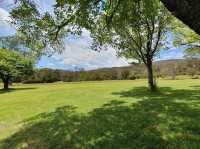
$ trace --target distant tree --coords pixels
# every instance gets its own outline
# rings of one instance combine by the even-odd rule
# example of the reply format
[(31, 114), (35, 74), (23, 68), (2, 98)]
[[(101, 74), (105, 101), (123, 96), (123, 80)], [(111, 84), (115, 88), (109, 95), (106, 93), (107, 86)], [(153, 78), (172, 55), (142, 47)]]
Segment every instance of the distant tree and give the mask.
[(171, 70), (171, 74), (172, 80), (175, 80), (176, 78), (177, 71), (176, 73), (177, 69), (177, 64), (175, 62), (173, 65), (172, 63)]
[(0, 49), (0, 76), (4, 84), (4, 89), (8, 89), (9, 85), (9, 81), (10, 82), (12, 78), (19, 76), (24, 77), (24, 76), (32, 74), (33, 70), (33, 66), (34, 62), (30, 57), (26, 56), (26, 57), (20, 53), (15, 51), (12, 51), (4, 49)]
[(41, 80), (41, 82), (46, 83), (50, 83), (55, 82), (60, 80), (59, 76), (59, 72), (56, 70), (46, 68), (38, 70), (36, 74), (36, 78), (37, 80)]
[(118, 74), (117, 70), (112, 69), (110, 70), (110, 74), (111, 78), (110, 76), (111, 80), (117, 80), (118, 78)]
[(121, 79), (124, 80), (129, 79), (130, 73), (130, 71), (128, 70), (123, 70), (121, 73)]
[(199, 71), (200, 73), (200, 61), (197, 61), (197, 59), (189, 58), (187, 58), (187, 64), (186, 62), (187, 70), (187, 74), (191, 75), (192, 79), (196, 74), (197, 76)]

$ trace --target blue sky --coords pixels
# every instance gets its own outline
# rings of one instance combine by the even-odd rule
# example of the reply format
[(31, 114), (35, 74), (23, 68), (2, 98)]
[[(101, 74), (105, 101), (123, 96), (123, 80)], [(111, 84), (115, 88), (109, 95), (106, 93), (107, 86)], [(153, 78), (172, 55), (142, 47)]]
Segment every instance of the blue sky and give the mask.
[[(62, 54), (58, 55), (59, 54), (54, 54), (53, 56), (49, 57), (42, 57), (40, 61), (38, 62), (37, 67), (40, 68), (46, 68), (46, 67), (50, 68), (59, 69), (72, 70), (76, 68), (83, 68), (88, 70), (93, 69), (108, 67), (112, 67), (127, 66), (131, 60), (127, 60), (123, 58), (118, 58), (114, 49), (109, 47), (107, 51), (97, 52), (93, 51), (89, 48), (91, 44), (91, 40), (90, 35), (88, 31), (84, 31), (82, 36), (80, 37), (68, 37), (65, 43), (65, 48)], [(0, 0), (0, 36), (5, 36), (15, 34), (15, 29), (8, 23), (9, 19), (9, 12), (13, 6), (14, 4), (14, 0)], [(161, 52), (161, 54), (155, 59), (157, 60), (170, 59), (178, 59), (183, 57), (183, 55), (182, 50), (176, 48), (170, 45), (170, 49)], [(54, 0), (36, 0), (39, 4), (41, 8), (41, 10), (46, 11), (51, 11), (52, 7), (50, 7), (54, 4)]]

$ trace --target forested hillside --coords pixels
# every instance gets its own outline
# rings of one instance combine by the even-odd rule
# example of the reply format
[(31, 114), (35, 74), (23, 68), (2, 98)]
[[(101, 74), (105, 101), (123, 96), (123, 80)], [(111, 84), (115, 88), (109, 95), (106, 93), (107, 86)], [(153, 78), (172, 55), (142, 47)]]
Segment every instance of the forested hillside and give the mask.
[[(51, 69), (47, 68), (36, 70), (34, 75), (29, 77), (22, 80), (16, 79), (15, 81), (27, 83), (49, 83), (57, 81), (71, 82), (78, 81), (85, 81), (106, 80), (128, 80), (128, 79), (132, 80), (142, 78), (146, 78), (146, 70), (144, 65), (142, 64), (133, 63), (126, 67), (120, 67), (106, 68), (94, 70), (86, 71), (82, 69), (78, 71), (56, 70)], [(176, 76), (181, 75), (188, 75), (192, 78), (198, 78), (198, 75), (200, 75), (200, 60), (196, 59), (177, 59), (175, 60), (168, 60), (158, 61), (154, 63), (154, 73), (157, 78), (165, 78), (176, 79)]]

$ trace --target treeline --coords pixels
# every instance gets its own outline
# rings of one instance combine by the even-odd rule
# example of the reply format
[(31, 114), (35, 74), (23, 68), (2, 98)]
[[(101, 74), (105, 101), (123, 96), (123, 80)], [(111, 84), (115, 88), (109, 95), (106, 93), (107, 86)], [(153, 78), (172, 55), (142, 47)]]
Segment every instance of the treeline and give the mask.
[(126, 70), (120, 71), (113, 69), (102, 70), (84, 71), (78, 71), (72, 72), (74, 71), (55, 70), (46, 68), (45, 69), (41, 69), (36, 71), (34, 75), (28, 79), (23, 81), (23, 83), (52, 83), (58, 81), (68, 82), (87, 81), (92, 81), (111, 80), (119, 80), (132, 79), (136, 79), (137, 77), (131, 73), (128, 69)]
[(161, 78), (168, 77), (172, 77), (170, 78), (174, 79), (179, 75), (188, 75), (192, 77), (190, 78), (194, 78), (200, 75), (200, 59), (181, 59), (177, 60), (167, 60), (156, 62), (154, 65), (154, 70), (156, 74), (157, 77), (163, 77)]
[[(140, 64), (132, 64), (132, 65), (128, 67), (124, 67), (108, 68), (95, 70), (87, 71), (82, 70), (78, 71), (74, 71), (56, 70), (46, 68), (44, 69), (40, 69), (35, 71), (34, 75), (21, 81), (24, 83), (50, 83), (58, 81), (68, 82), (85, 81), (90, 81), (111, 80), (133, 80), (141, 78), (146, 78), (146, 70), (144, 65)], [(191, 60), (171, 60), (161, 61), (154, 63), (154, 73), (157, 78), (162, 78), (169, 77), (173, 79), (174, 79), (179, 75), (189, 75), (193, 78), (197, 77), (200, 73), (200, 60), (193, 59)]]

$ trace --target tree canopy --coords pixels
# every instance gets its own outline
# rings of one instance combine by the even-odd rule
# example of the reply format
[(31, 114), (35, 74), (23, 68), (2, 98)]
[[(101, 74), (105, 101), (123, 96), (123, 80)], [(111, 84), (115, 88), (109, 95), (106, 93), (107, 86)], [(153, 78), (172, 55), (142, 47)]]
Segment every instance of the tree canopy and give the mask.
[(5, 49), (0, 49), (0, 76), (2, 80), (4, 83), (4, 88), (7, 89), (9, 84), (9, 81), (11, 81), (11, 79), (20, 75), (20, 77), (24, 77), (23, 76), (32, 74), (33, 70), (34, 61), (30, 57), (22, 55), (22, 54), (18, 52)]
[(136, 59), (146, 65), (148, 74), (148, 81), (150, 89), (153, 90), (155, 87), (155, 82), (153, 79), (152, 61), (161, 48), (164, 48), (166, 45), (166, 34), (169, 28), (170, 24), (170, 16), (167, 12), (165, 8), (161, 5), (160, 1), (151, 0), (147, 0), (137, 1), (128, 0), (126, 1), (117, 1), (113, 4), (109, 2), (105, 3), (106, 7), (105, 11), (102, 12), (99, 18), (95, 23), (94, 27), (91, 30), (91, 34), (95, 42), (94, 46), (98, 49), (107, 44), (110, 45), (116, 49), (119, 56), (122, 56), (127, 58)]
[(59, 51), (65, 37), (71, 34), (75, 34), (80, 35), (83, 28), (89, 30), (94, 41), (93, 48), (97, 50), (101, 49), (105, 45), (113, 46), (117, 51), (118, 55), (123, 57), (136, 59), (144, 63), (147, 67), (149, 78), (149, 84), (152, 90), (155, 86), (155, 82), (153, 80), (153, 75), (152, 64), (153, 58), (165, 44), (165, 36), (170, 19), (169, 15), (159, 0), (125, 0), (127, 1), (119, 0), (112, 0), (108, 1), (100, 0), (81, 0), (69, 1), (57, 0), (55, 5), (53, 14), (48, 12), (42, 13), (39, 10), (36, 4), (32, 1), (21, 0), (18, 6), (12, 10), (12, 16), (15, 24), (21, 34), (27, 37), (27, 42), (31, 45), (40, 45), (39, 49), (57, 50)]

